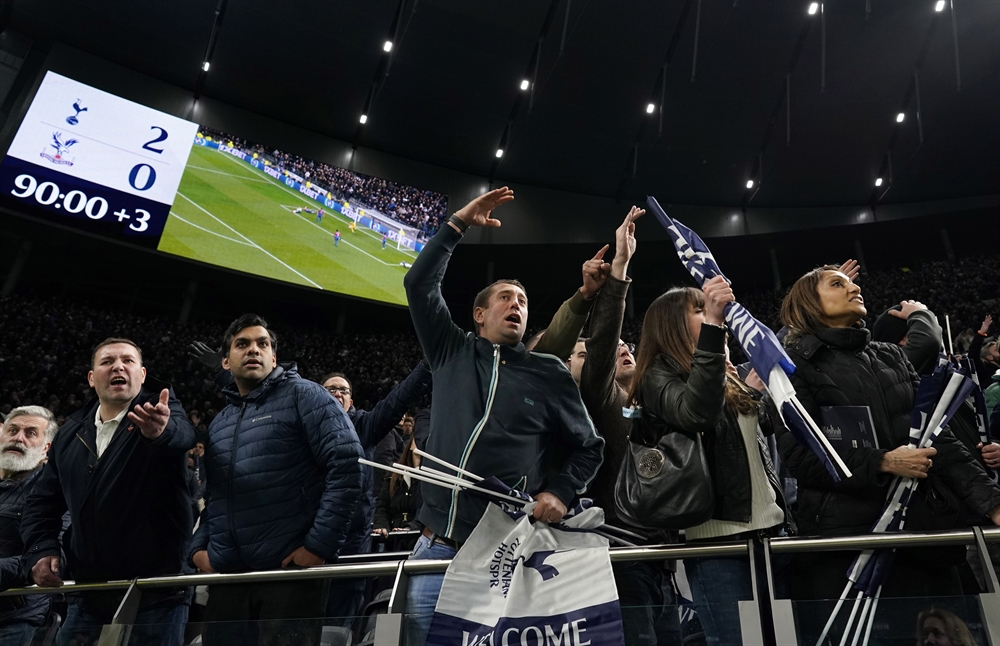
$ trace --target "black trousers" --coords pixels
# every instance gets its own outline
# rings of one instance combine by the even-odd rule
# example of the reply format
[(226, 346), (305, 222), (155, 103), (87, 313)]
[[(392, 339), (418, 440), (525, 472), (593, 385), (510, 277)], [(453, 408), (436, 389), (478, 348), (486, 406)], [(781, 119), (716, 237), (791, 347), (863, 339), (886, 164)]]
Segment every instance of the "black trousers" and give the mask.
[(320, 646), (321, 636), (329, 580), (316, 580), (236, 585), (215, 585), (209, 587), (209, 597), (205, 612), (206, 629), (203, 638), (205, 646)]

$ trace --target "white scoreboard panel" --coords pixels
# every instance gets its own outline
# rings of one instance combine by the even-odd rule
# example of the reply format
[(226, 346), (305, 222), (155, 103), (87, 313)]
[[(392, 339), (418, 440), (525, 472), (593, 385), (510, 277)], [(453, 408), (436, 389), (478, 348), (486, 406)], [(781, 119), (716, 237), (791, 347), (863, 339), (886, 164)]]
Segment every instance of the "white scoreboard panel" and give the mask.
[(181, 179), (199, 125), (98, 90), (50, 71), (46, 74), (18, 130), (0, 168), (0, 195), (13, 207), (50, 220), (151, 247), (156, 247)]

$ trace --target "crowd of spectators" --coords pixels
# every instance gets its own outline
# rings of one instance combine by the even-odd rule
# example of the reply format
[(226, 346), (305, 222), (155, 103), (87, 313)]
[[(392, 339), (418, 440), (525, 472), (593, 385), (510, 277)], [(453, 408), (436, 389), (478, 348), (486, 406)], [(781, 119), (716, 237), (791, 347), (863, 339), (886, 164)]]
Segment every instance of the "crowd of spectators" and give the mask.
[[(0, 411), (5, 413), (15, 407), (29, 404), (47, 406), (61, 421), (93, 396), (86, 380), (91, 349), (105, 337), (127, 336), (142, 346), (149, 373), (171, 383), (188, 411), (196, 411), (205, 428), (216, 412), (225, 405), (211, 374), (185, 352), (188, 344), (197, 339), (216, 347), (222, 326), (213, 322), (196, 322), (181, 326), (168, 318), (125, 313), (66, 299), (14, 294), (0, 301), (0, 372)], [(938, 316), (944, 329), (944, 315), (948, 313), (953, 337), (960, 337), (970, 329), (977, 330), (985, 314), (995, 310), (1000, 295), (1000, 255), (963, 258), (954, 262), (930, 261), (917, 267), (865, 272), (859, 280), (866, 303), (869, 327), (881, 312), (905, 298), (921, 301)], [(317, 381), (333, 370), (347, 374), (354, 384), (354, 399), (359, 408), (369, 409), (412, 371), (422, 354), (411, 329), (388, 334), (349, 333), (335, 336), (324, 329), (281, 327), (280, 360), (296, 360), (304, 377)], [(739, 292), (740, 302), (764, 323), (778, 330), (778, 309), (783, 292)], [(641, 333), (642, 313), (625, 320), (623, 340), (637, 344)], [(542, 327), (548, 322), (534, 317), (531, 322)]]
[[(180, 326), (164, 317), (135, 315), (56, 298), (16, 295), (0, 299), (0, 329), (6, 330), (0, 341), (0, 413), (22, 405), (41, 405), (53, 411), (60, 423), (94, 395), (85, 378), (90, 367), (91, 351), (104, 338), (128, 336), (143, 348), (145, 364), (151, 376), (170, 383), (190, 414), (194, 412), (205, 429), (225, 403), (210, 371), (187, 354), (187, 346), (196, 338), (217, 348), (224, 324), (200, 322)], [(407, 376), (422, 357), (413, 333), (331, 335), (326, 330), (281, 328), (280, 360), (296, 360), (305, 378), (317, 381), (333, 370), (347, 374), (354, 384), (354, 400), (366, 410), (383, 398), (395, 384)]]
[(334, 198), (374, 210), (420, 232), (424, 238), (433, 235), (447, 214), (448, 200), (446, 195), (358, 173), (342, 168), (310, 160), (261, 145), (210, 128), (202, 127), (200, 132), (214, 140), (233, 143), (234, 147), (268, 161), (279, 169), (292, 172), (331, 194)]

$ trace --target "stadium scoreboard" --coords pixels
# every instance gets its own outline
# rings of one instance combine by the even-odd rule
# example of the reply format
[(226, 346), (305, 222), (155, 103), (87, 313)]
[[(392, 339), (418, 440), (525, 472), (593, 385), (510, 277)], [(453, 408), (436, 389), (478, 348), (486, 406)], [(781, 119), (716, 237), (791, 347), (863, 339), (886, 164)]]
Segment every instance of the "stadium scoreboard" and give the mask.
[(187, 163), (199, 125), (107, 93), (50, 71), (45, 76), (0, 166), (0, 195), (17, 201), (17, 208), (47, 220), (148, 247), (156, 248)]

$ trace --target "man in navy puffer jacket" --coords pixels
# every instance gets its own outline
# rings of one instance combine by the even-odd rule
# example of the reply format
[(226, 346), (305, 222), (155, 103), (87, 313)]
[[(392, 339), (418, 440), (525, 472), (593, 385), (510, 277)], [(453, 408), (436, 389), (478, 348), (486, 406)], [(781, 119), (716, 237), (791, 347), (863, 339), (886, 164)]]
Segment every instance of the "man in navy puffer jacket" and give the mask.
[[(294, 364), (277, 365), (275, 337), (261, 317), (247, 313), (229, 325), (223, 340), (223, 368), (230, 370), (235, 382), (223, 390), (230, 403), (211, 423), (206, 451), (207, 503), (192, 543), (192, 562), (201, 571), (238, 572), (314, 566), (334, 561), (344, 541), (361, 493), (361, 472), (357, 460), (363, 454), (356, 432), (342, 407), (319, 385), (300, 377)], [(312, 580), (282, 583), (211, 586), (204, 621), (210, 622), (204, 643), (319, 644), (328, 580)]]

